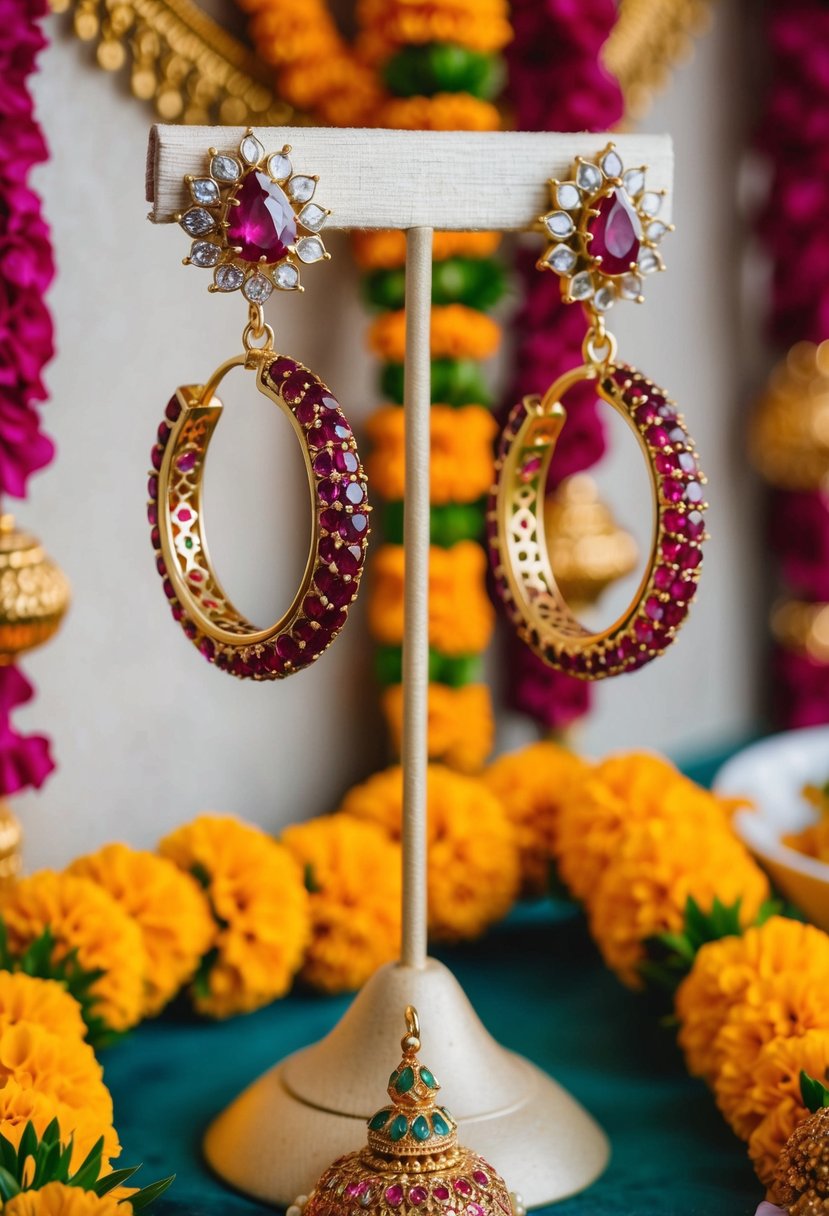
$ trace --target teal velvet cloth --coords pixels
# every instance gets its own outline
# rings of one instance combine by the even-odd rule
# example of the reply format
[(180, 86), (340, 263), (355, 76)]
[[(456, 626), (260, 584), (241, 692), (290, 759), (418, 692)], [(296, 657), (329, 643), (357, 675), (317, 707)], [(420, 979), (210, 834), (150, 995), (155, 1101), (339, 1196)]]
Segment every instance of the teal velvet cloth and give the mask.
[[(603, 966), (589, 938), (581, 915), (568, 905), (548, 903), (519, 911), (481, 943), (440, 953), (461, 982), (485, 1025), (498, 1040), (546, 1069), (593, 1113), (610, 1137), (613, 1156), (606, 1174), (587, 1192), (555, 1206), (556, 1216), (751, 1216), (762, 1195), (741, 1145), (727, 1129), (705, 1085), (686, 1076), (671, 1030), (660, 1028), (658, 1014), (645, 999), (627, 992)], [(298, 992), (264, 1011), (220, 1024), (203, 1023), (180, 1011), (145, 1025), (104, 1055), (105, 1074), (115, 1099), (116, 1121), (124, 1147), (123, 1164), (144, 1161), (143, 1182), (175, 1172), (178, 1180), (155, 1210), (159, 1216), (248, 1216), (270, 1210), (231, 1192), (212, 1177), (200, 1158), (200, 1140), (207, 1124), (238, 1092), (283, 1056), (323, 1036), (347, 1008), (348, 998), (325, 998)], [(387, 1069), (378, 1061), (378, 1095), (382, 1095)], [(693, 773), (708, 778), (714, 763)], [(511, 1187), (520, 1190), (520, 1179), (510, 1179)]]

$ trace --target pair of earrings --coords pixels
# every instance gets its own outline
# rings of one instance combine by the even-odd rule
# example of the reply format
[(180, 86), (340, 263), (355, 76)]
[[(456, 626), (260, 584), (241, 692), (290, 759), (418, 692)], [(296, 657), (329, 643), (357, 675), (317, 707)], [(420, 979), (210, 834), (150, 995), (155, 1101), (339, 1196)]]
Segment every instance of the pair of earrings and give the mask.
[[(365, 559), (370, 513), (365, 476), (352, 431), (335, 396), (311, 370), (274, 350), (274, 333), (264, 320), (263, 305), (274, 291), (301, 291), (301, 266), (329, 258), (320, 235), (330, 213), (315, 200), (317, 176), (294, 171), (290, 146), (269, 155), (251, 130), (233, 154), (210, 149), (207, 173), (184, 179), (193, 204), (176, 218), (193, 243), (186, 263), (212, 270), (211, 292), (240, 292), (249, 305), (242, 352), (222, 364), (204, 384), (181, 386), (167, 405), (152, 454), (148, 512), (157, 565), (173, 616), (208, 661), (238, 677), (276, 680), (308, 666), (329, 646), (344, 624), (359, 587)], [(554, 209), (541, 219), (551, 243), (538, 265), (560, 275), (565, 299), (582, 303), (589, 316), (581, 366), (561, 377), (541, 396), (528, 396), (514, 408), (501, 439), (488, 515), (488, 540), (498, 589), (519, 634), (545, 662), (580, 678), (593, 679), (635, 669), (665, 650), (683, 621), (698, 581), (703, 530), (702, 473), (682, 419), (664, 393), (634, 369), (615, 362), (616, 343), (605, 327), (604, 314), (616, 299), (641, 299), (643, 276), (662, 268), (658, 245), (667, 228), (657, 217), (662, 197), (646, 189), (645, 169), (626, 169), (610, 144), (597, 158), (576, 160), (572, 180), (552, 183)], [(207, 450), (224, 408), (216, 393), (225, 375), (238, 366), (255, 372), (257, 389), (286, 414), (302, 448), (312, 511), (312, 534), (305, 574), (290, 607), (280, 620), (263, 630), (247, 620), (228, 598), (209, 559), (201, 489)], [(654, 493), (655, 521), (652, 553), (635, 598), (623, 616), (607, 631), (591, 633), (574, 617), (558, 589), (547, 552), (543, 512), (550, 461), (566, 417), (565, 398), (574, 385), (587, 380), (634, 430), (646, 459)]]

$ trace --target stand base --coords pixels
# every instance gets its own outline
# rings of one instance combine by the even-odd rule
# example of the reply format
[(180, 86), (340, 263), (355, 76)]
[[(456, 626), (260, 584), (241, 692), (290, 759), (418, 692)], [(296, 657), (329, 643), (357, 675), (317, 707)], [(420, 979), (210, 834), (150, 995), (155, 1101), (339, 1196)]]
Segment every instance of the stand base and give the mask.
[(244, 1091), (209, 1127), (204, 1142), (205, 1157), (215, 1172), (232, 1186), (264, 1202), (287, 1207), (300, 1194), (309, 1192), (324, 1169), (337, 1157), (365, 1145), (365, 1121), (384, 1103), (387, 1074), (396, 1062), (404, 1007), (411, 1002), (419, 1011), (423, 1040), (423, 1058), (442, 1083), (443, 1099), (460, 1124), (460, 1140), (489, 1160), (529, 1207), (558, 1201), (588, 1186), (603, 1171), (610, 1153), (605, 1135), (580, 1105), (543, 1071), (498, 1045), (484, 1028), (451, 971), (432, 959), (422, 970), (392, 964), (379, 970), (360, 992), (339, 1024), (321, 1041), (287, 1058)]

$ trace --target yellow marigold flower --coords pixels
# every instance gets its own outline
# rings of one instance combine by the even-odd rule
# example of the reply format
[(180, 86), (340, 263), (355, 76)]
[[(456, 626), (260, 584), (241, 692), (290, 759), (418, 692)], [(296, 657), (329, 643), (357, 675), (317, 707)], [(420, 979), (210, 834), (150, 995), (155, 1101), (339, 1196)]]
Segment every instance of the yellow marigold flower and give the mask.
[(79, 1004), (59, 981), (31, 977), (20, 972), (0, 971), (0, 1025), (11, 1025), (23, 1022), (32, 1022), (59, 1036), (82, 1039), (86, 1036), (86, 1028)]
[[(433, 648), (448, 656), (459, 656), (479, 653), (486, 648), (494, 627), (494, 610), (485, 588), (486, 556), (482, 547), (471, 541), (462, 541), (448, 548), (431, 546), (429, 562), (429, 642)], [(384, 545), (375, 553), (368, 616), (370, 632), (378, 643), (399, 646), (403, 637), (403, 602), (404, 548), (397, 545)]]
[(717, 799), (680, 774), (670, 762), (653, 754), (633, 752), (609, 757), (597, 766), (584, 782), (574, 786), (570, 795), (562, 803), (559, 816), (558, 857), (561, 876), (576, 897), (583, 900), (594, 890), (626, 833), (636, 825), (657, 820), (680, 819), (700, 826), (724, 823), (724, 814)]
[(555, 857), (559, 815), (563, 802), (572, 797), (576, 789), (588, 776), (591, 767), (571, 751), (552, 742), (539, 742), (496, 759), (484, 772), (483, 780), (501, 801), (513, 826), (520, 853), (523, 891), (530, 896), (542, 894), (549, 885), (550, 869)]
[[(516, 897), (519, 879), (517, 851), (512, 830), (501, 804), (480, 780), (456, 773), (440, 765), (428, 766), (429, 930), (436, 939), (455, 940), (474, 938), (507, 913)], [(402, 769), (397, 765), (373, 776), (347, 793), (340, 812), (382, 824), (396, 841), (400, 838), (402, 814)]]
[[(404, 232), (395, 230), (356, 232), (352, 233), (352, 249), (356, 263), (361, 270), (393, 269), (404, 265), (406, 260), (406, 241)], [(440, 261), (455, 257), (484, 258), (491, 256), (498, 248), (501, 238), (500, 233), (484, 232), (435, 232), (433, 247), (433, 260)]]
[[(468, 773), (478, 773), (492, 749), (494, 736), (494, 721), (490, 691), (486, 685), (469, 684), (456, 688), (432, 682), (428, 690), (428, 725), (427, 742), (429, 759), (442, 762), (456, 770)], [(382, 707), (386, 717), (395, 750), (399, 755), (402, 739), (403, 696), (401, 684), (385, 688), (382, 697)]]
[(380, 105), (377, 118), (377, 125), (388, 128), (408, 130), (471, 131), (497, 131), (501, 125), (500, 111), (492, 103), (464, 93), (441, 93), (430, 96), (392, 97)]
[[(430, 346), (432, 358), (452, 358), (485, 359), (496, 353), (500, 340), (500, 325), (484, 313), (459, 303), (433, 306), (431, 313)], [(368, 340), (369, 348), (378, 358), (390, 362), (403, 362), (405, 350), (405, 309), (380, 314), (369, 328)]]
[(200, 978), (192, 989), (194, 1006), (203, 1014), (220, 1018), (257, 1009), (285, 994), (301, 964), (310, 929), (308, 898), (299, 866), (287, 849), (260, 830), (231, 816), (204, 815), (172, 832), (160, 842), (159, 852), (203, 883), (218, 927), (214, 948), (216, 957), (202, 983)]
[(81, 1039), (60, 1036), (32, 1023), (0, 1026), (0, 1131), (17, 1145), (29, 1118), (40, 1135), (53, 1117), (58, 1118), (64, 1143), (74, 1138), (73, 1160), (77, 1166), (100, 1136), (104, 1135), (104, 1155), (107, 1161), (121, 1152), (113, 1124), (112, 1099), (104, 1083), (102, 1070), (90, 1045)]
[(57, 962), (76, 949), (79, 966), (86, 971), (102, 970), (104, 974), (89, 991), (95, 999), (93, 1013), (114, 1030), (123, 1031), (136, 1024), (142, 1017), (146, 960), (140, 930), (132, 919), (110, 895), (90, 880), (72, 874), (41, 870), (0, 892), (0, 919), (4, 921), (12, 955), (19, 955), (48, 928), (55, 940), (53, 957)]
[[(458, 408), (433, 404), (430, 413), (431, 441), (430, 483), (430, 501), (434, 504), (475, 502), (487, 493), (492, 485), (494, 470), (493, 441), (497, 428), (493, 416), (483, 407), (474, 404)], [(366, 429), (373, 449), (366, 462), (367, 476), (377, 494), (389, 501), (403, 500), (405, 483), (404, 434), (405, 417), (403, 409), (394, 406), (380, 408), (369, 420)]]
[(800, 1071), (806, 1071), (810, 1076), (826, 1081), (829, 1077), (829, 1030), (812, 1030), (799, 1037), (776, 1039), (766, 1045), (758, 1057), (749, 1096), (746, 1102), (744, 1126), (752, 1126), (749, 1142), (749, 1152), (761, 1181), (768, 1185), (773, 1179), (775, 1167), (783, 1147), (794, 1129), (810, 1113), (803, 1104), (800, 1093)]
[(591, 929), (606, 962), (629, 987), (642, 986), (638, 968), (644, 957), (643, 942), (659, 933), (682, 930), (688, 897), (692, 895), (704, 912), (711, 909), (715, 897), (729, 907), (739, 899), (741, 924), (750, 924), (769, 895), (768, 880), (724, 823), (706, 825), (691, 818), (657, 819), (639, 824), (623, 835), (612, 862), (588, 897), (587, 908)]
[(99, 1197), (95, 1192), (57, 1182), (51, 1182), (36, 1190), (23, 1191), (3, 1206), (4, 1216), (131, 1216), (133, 1209), (128, 1201), (119, 1201), (117, 1196), (112, 1193)]
[(305, 871), (310, 892), (312, 933), (301, 974), (305, 981), (324, 992), (335, 993), (358, 989), (378, 967), (398, 957), (400, 945), (402, 865), (400, 847), (380, 826), (345, 816), (328, 816), (290, 827), (283, 834), (284, 843)]
[(173, 863), (150, 852), (135, 850), (122, 843), (112, 843), (91, 854), (77, 859), (69, 868), (69, 872), (93, 881), (108, 893), (135, 922), (141, 932), (147, 963), (143, 1015), (156, 1015), (194, 975), (201, 959), (211, 947), (215, 933), (215, 925), (205, 896), (194, 879), (177, 868)]
[(742, 1002), (731, 1009), (715, 1040), (715, 1052), (720, 1065), (714, 1080), (714, 1090), (718, 1106), (737, 1135), (747, 1140), (758, 1123), (753, 1096), (757, 1062), (767, 1043), (784, 1038), (797, 1038), (813, 1030), (829, 1030), (829, 972), (817, 972), (810, 966), (806, 971), (787, 971), (771, 980), (762, 980), (751, 984), (745, 993)]
[(704, 945), (697, 953), (691, 972), (676, 991), (675, 1008), (680, 1024), (679, 1039), (690, 1073), (713, 1079), (721, 1065), (716, 1040), (732, 1009), (747, 1001), (756, 1004), (761, 989), (755, 985), (778, 982), (785, 984), (787, 978), (799, 974), (821, 978), (816, 990), (824, 989), (829, 972), (829, 936), (812, 926), (782, 917), (772, 917), (762, 926), (750, 928), (740, 937), (730, 937)]

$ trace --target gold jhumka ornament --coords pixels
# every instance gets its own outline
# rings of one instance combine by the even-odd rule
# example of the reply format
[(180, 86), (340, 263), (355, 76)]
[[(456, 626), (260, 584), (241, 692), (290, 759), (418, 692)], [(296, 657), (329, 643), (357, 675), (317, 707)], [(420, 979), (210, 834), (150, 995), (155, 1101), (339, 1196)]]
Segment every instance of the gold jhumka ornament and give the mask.
[[(0, 667), (15, 663), (20, 655), (47, 642), (58, 629), (69, 604), (70, 593), (69, 584), (62, 572), (45, 553), (39, 541), (30, 535), (17, 529), (13, 515), (4, 514), (0, 516)], [(13, 881), (20, 872), (22, 860), (22, 831), (20, 823), (7, 802), (0, 800), (0, 888)]]
[(58, 629), (69, 604), (69, 585), (63, 573), (45, 553), (39, 541), (30, 535), (17, 529), (12, 515), (0, 515), (0, 665), (7, 665), (17, 660), (19, 655), (48, 641)]
[(794, 345), (774, 370), (768, 387), (751, 422), (749, 445), (753, 463), (765, 480), (774, 487), (791, 491), (814, 491), (829, 482), (829, 340), (816, 345), (805, 341)]
[(829, 1208), (829, 1108), (823, 1107), (814, 1112), (795, 1129), (781, 1152), (771, 1190), (775, 1202), (781, 1205), (790, 1216), (824, 1216)]
[(457, 1124), (447, 1108), (438, 1104), (439, 1083), (427, 1066), (418, 1060), (421, 1043), (417, 1011), (411, 1005), (406, 1008), (406, 1033), (401, 1041), (402, 1059), (391, 1075), (387, 1091), (390, 1100), (368, 1120), (367, 1146), (337, 1159), (323, 1174), (310, 1197), (300, 1197), (288, 1211), (288, 1216), (361, 1216), (366, 1212), (393, 1216), (523, 1216), (524, 1209), (519, 1196), (510, 1195), (503, 1180), (483, 1158), (458, 1143)]
[(611, 585), (632, 573), (636, 567), (638, 556), (636, 544), (632, 536), (618, 524), (608, 506), (600, 499), (596, 483), (588, 474), (580, 473), (566, 478), (556, 490), (547, 496), (544, 515), (550, 561), (560, 590), (569, 604), (584, 608), (594, 605)]

